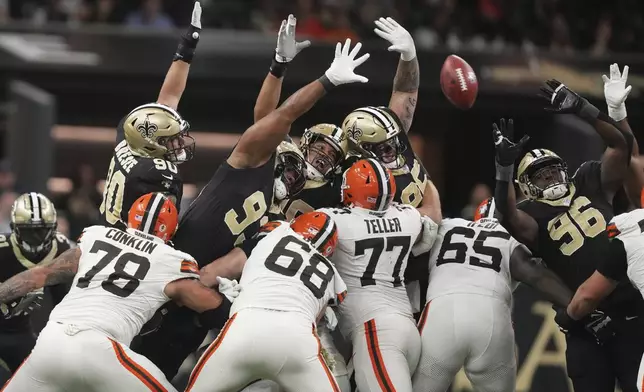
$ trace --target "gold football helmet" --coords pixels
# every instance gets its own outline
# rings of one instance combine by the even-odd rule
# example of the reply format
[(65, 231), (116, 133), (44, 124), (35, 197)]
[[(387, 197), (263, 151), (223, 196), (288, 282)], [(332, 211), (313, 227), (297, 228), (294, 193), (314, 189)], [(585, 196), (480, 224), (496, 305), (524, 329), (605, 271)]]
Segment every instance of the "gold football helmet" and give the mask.
[(361, 154), (378, 159), (386, 167), (393, 170), (402, 167), (405, 163), (402, 153), (406, 147), (399, 142), (397, 136), (402, 132), (401, 127), (394, 114), (390, 112), (388, 108), (382, 107), (364, 107), (356, 109), (352, 112), (344, 119), (342, 127), (346, 133), (349, 140)]
[(127, 142), (134, 155), (153, 158), (161, 158), (177, 164), (191, 160), (194, 154), (195, 141), (189, 134), (189, 124), (173, 108), (157, 103), (149, 103), (138, 107), (129, 113), (123, 123), (124, 135)]
[(536, 200), (540, 199), (553, 200), (559, 199), (567, 195), (569, 188), (569, 181), (568, 177), (567, 166), (564, 160), (552, 151), (545, 149), (535, 149), (525, 154), (520, 162), (517, 173), (517, 182), (523, 194), (529, 199)]
[(32, 257), (48, 252), (51, 248), (54, 238), (57, 226), (57, 215), (56, 210), (52, 202), (42, 194), (34, 192), (21, 194), (12, 205), (11, 218), (11, 230), (15, 236), (16, 242), (25, 256)]
[(349, 150), (349, 144), (345, 132), (337, 126), (332, 124), (318, 124), (310, 128), (306, 129), (300, 142), (300, 147), (305, 157), (307, 170), (307, 178), (313, 180), (321, 181), (332, 177), (336, 170), (343, 162)]
[(274, 175), (275, 179), (274, 186), (274, 198), (278, 200), (283, 200), (297, 195), (304, 187), (306, 183), (306, 164), (303, 153), (296, 145), (289, 141), (283, 141), (277, 148), (275, 170)]

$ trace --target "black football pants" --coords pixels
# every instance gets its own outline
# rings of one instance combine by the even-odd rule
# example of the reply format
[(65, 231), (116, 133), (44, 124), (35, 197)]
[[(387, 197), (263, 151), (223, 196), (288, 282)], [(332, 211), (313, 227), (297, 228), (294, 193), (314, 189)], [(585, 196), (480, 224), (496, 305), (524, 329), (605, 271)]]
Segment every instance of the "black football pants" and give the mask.
[(637, 383), (643, 380), (637, 380), (641, 358), (644, 352), (644, 315), (628, 320), (624, 318), (613, 319), (615, 330), (615, 337), (600, 347), (591, 336), (583, 333), (568, 335), (566, 356), (567, 364), (567, 371), (576, 392), (614, 392), (616, 379), (623, 392), (637, 392)]
[(197, 326), (195, 322), (196, 313), (188, 308), (170, 306), (159, 327), (154, 331), (137, 337), (132, 341), (131, 349), (151, 360), (164, 374), (169, 381), (174, 378), (183, 362), (191, 353), (196, 351), (207, 335), (209, 329)]
[(0, 332), (0, 358), (8, 367), (12, 374), (19, 367), (26, 357), (30, 354), (36, 343), (36, 335), (30, 330), (26, 331), (14, 332)]

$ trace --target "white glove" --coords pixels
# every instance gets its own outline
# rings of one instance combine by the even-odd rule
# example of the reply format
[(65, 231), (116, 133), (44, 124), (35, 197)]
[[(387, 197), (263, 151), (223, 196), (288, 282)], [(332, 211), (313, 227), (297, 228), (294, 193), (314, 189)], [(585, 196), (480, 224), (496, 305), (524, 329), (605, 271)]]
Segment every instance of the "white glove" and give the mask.
[(310, 46), (311, 42), (308, 40), (301, 42), (296, 42), (295, 37), (296, 23), (298, 22), (292, 14), (288, 16), (288, 20), (283, 20), (279, 30), (275, 58), (276, 61), (282, 63), (287, 63), (293, 60), (300, 51)]
[(221, 294), (225, 295), (230, 302), (232, 302), (238, 297), (241, 290), (241, 285), (238, 284), (237, 280), (232, 280), (225, 278), (221, 277), (217, 277), (216, 279), (218, 283), (218, 289)]
[(327, 306), (325, 310), (325, 314), (324, 317), (326, 324), (327, 327), (329, 331), (334, 331), (337, 326), (338, 322), (337, 316), (336, 315), (334, 311), (331, 307)]
[[(196, 1), (194, 5), (191, 20), (191, 25), (196, 28), (199, 29), (203, 28), (202, 27), (201, 22), (202, 9), (199, 1)], [(198, 35), (197, 37), (193, 37), (194, 39), (198, 39)]]
[(410, 33), (403, 27), (390, 17), (385, 18), (380, 18), (374, 22), (378, 26), (374, 30), (375, 33), (382, 38), (388, 41), (392, 44), (388, 49), (388, 51), (395, 51), (400, 53), (402, 61), (412, 61), (416, 56), (416, 51), (414, 41)]
[(423, 228), (422, 232), (417, 241), (412, 248), (412, 253), (415, 257), (430, 251), (436, 239), (438, 231), (438, 225), (430, 218), (426, 216), (421, 216), (421, 221)]
[(369, 58), (370, 54), (365, 54), (356, 60), (355, 58), (363, 45), (361, 43), (357, 43), (355, 47), (349, 52), (351, 41), (348, 38), (343, 46), (339, 41), (336, 45), (335, 54), (335, 58), (329, 68), (325, 73), (325, 75), (332, 84), (336, 86), (350, 83), (359, 82), (364, 83), (368, 82), (368, 78), (354, 73), (354, 69), (361, 65)]
[(626, 87), (629, 69), (628, 65), (624, 66), (623, 72), (620, 74), (619, 66), (615, 63), (610, 66), (610, 79), (605, 75), (601, 75), (604, 82), (604, 90), (605, 98), (608, 108), (608, 113), (611, 118), (616, 121), (620, 121), (627, 117), (625, 102), (633, 86)]

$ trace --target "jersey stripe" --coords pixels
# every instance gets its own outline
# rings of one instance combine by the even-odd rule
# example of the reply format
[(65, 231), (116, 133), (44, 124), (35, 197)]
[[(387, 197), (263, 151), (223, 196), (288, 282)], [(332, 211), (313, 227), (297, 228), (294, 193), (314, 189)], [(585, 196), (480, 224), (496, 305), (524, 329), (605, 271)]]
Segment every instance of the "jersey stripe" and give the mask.
[(315, 326), (314, 324), (312, 330), (318, 346), (318, 352), (317, 356), (325, 372), (332, 387), (333, 392), (340, 392), (340, 389), (335, 378), (331, 372), (323, 356), (322, 351), (322, 346), (319, 337), (316, 332)]
[(146, 370), (140, 365), (133, 361), (125, 352), (118, 342), (110, 339), (117, 358), (122, 366), (147, 386), (150, 391), (157, 392), (168, 392), (168, 390)]
[(191, 260), (184, 260), (181, 262), (181, 266), (180, 271), (183, 273), (190, 273), (199, 274), (199, 268), (196, 262)]
[(378, 341), (376, 324), (374, 319), (371, 319), (364, 324), (367, 346), (374, 373), (382, 391), (385, 392), (396, 392), (396, 391), (385, 367), (384, 361), (381, 354)]
[(218, 336), (202, 355), (198, 362), (195, 366), (189, 378), (188, 385), (185, 390), (185, 392), (189, 392), (195, 384), (196, 380), (203, 369), (203, 368), (209, 359), (219, 347), (230, 327), (234, 321), (238, 313), (235, 313), (225, 324)]
[(150, 204), (149, 202), (147, 207), (142, 220), (143, 224), (143, 228), (142, 231), (146, 233), (151, 233), (151, 229), (154, 229), (154, 225), (157, 219), (161, 209), (160, 206), (165, 198), (159, 193), (156, 193), (154, 198)]
[(387, 179), (386, 173), (382, 165), (372, 158), (366, 159), (372, 167), (377, 176), (376, 181), (377, 179), (379, 194), (375, 204), (377, 211), (382, 211), (386, 208), (387, 204), (388, 196), (390, 192), (389, 187), (389, 183)]

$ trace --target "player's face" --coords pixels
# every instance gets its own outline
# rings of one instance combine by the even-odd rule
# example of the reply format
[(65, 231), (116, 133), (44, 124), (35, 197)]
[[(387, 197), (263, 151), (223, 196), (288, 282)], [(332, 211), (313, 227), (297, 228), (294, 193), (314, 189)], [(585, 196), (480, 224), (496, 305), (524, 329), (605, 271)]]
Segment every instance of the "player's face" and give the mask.
[(323, 140), (317, 140), (309, 146), (305, 157), (307, 162), (322, 174), (325, 175), (334, 169), (339, 160), (338, 152), (327, 142)]
[(183, 131), (180, 133), (168, 138), (159, 138), (158, 143), (167, 148), (168, 152), (166, 158), (167, 159), (172, 162), (177, 163), (185, 162), (191, 158), (192, 150), (194, 147), (194, 139), (190, 137), (187, 131)]
[(387, 164), (393, 162), (397, 159), (397, 138), (392, 138), (384, 142), (376, 144), (371, 144), (365, 145), (365, 149), (369, 150), (371, 152), (383, 163)]
[(549, 165), (538, 170), (533, 174), (530, 180), (536, 186), (541, 189), (545, 189), (552, 185), (564, 183), (565, 182), (564, 175), (563, 171), (559, 165)]
[(16, 226), (16, 233), (22, 245), (26, 245), (27, 249), (33, 251), (37, 251), (43, 248), (46, 244), (51, 238), (53, 233), (54, 227), (34, 227), (24, 226), (26, 227)]
[(284, 182), (291, 195), (292, 196), (301, 190), (302, 187), (306, 180), (306, 176), (304, 172), (304, 168), (298, 160), (288, 154), (285, 154), (284, 161), (283, 170), (281, 174), (282, 181)]

